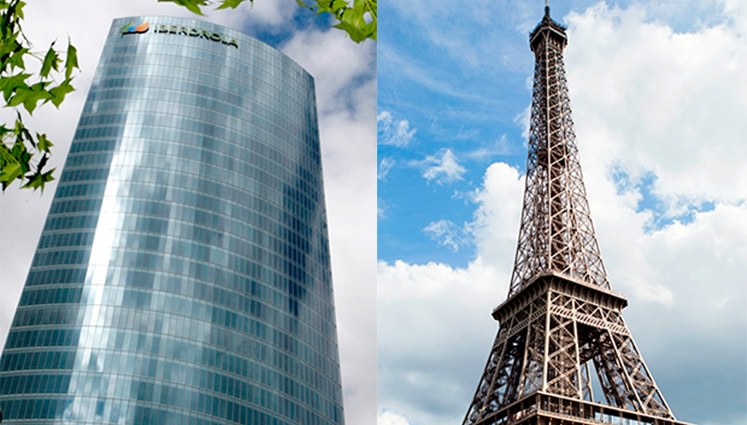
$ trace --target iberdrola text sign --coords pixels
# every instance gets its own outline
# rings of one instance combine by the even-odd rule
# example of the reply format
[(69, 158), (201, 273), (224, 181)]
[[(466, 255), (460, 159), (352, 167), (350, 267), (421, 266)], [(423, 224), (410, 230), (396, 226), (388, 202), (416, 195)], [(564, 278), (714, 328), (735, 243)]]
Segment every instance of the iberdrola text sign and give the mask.
[[(153, 27), (153, 33), (164, 33), (182, 35), (186, 36), (203, 38), (215, 42), (219, 42), (225, 45), (231, 46), (238, 48), (237, 40), (220, 33), (204, 29), (179, 25), (163, 24), (155, 24)], [(149, 31), (150, 27), (149, 22), (145, 21), (139, 24), (132, 23), (124, 25), (120, 28), (121, 35), (132, 34), (141, 34)]]

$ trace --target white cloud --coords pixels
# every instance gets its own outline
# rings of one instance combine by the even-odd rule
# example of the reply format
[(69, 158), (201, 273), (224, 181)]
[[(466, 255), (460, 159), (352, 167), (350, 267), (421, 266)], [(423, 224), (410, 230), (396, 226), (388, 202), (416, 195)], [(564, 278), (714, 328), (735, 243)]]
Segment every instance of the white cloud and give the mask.
[(745, 19), (736, 14), (732, 21), (686, 33), (677, 33), (663, 23), (647, 21), (645, 10), (640, 6), (624, 9), (610, 8), (602, 3), (579, 14), (569, 14), (569, 45), (566, 56), (568, 77), (577, 125), (578, 138), (583, 158), (595, 158), (588, 171), (596, 174), (599, 167), (606, 168), (615, 160), (636, 180), (651, 172), (657, 177), (652, 191), (676, 212), (681, 199), (733, 201), (746, 198), (747, 170), (742, 164), (747, 155), (747, 143), (735, 143), (735, 135), (747, 134), (747, 122), (743, 116), (746, 105), (742, 93), (747, 92), (747, 43), (744, 32), (733, 23)]
[(463, 155), (467, 158), (475, 160), (486, 160), (501, 155), (511, 155), (516, 153), (515, 150), (510, 143), (506, 134), (502, 134), (499, 138), (486, 146), (483, 146), (477, 149), (468, 152)]
[(465, 268), (453, 268), (445, 264), (431, 263), (422, 265), (408, 264), (398, 261), (393, 264), (380, 263), (378, 275), (379, 388), (379, 405), (381, 409), (392, 411), (414, 423), (435, 425), (459, 423), (464, 414), (482, 368), (496, 330), (495, 322), (490, 318), (490, 311), (505, 294), (506, 282), (505, 271), (500, 271), (478, 259)]
[[(397, 261), (393, 264), (379, 263), (378, 291), (379, 365), (380, 406), (398, 413), (413, 423), (442, 424), (460, 423), (476, 386), (497, 327), (489, 312), (506, 297), (518, 227), (523, 181), (516, 169), (502, 163), (495, 163), (486, 170), (482, 188), (471, 196), (477, 204), (475, 220), (467, 225), (467, 231), (477, 240), (478, 256), (462, 269), (439, 263), (413, 264)], [(452, 229), (458, 226), (448, 222), (434, 227)]]
[(380, 111), (377, 116), (377, 127), (378, 143), (384, 145), (390, 145), (398, 147), (402, 147), (407, 146), (416, 134), (416, 129), (410, 129), (410, 125), (408, 121), (403, 119), (396, 121), (389, 111)]
[(377, 169), (377, 180), (385, 180), (387, 175), (392, 169), (396, 163), (395, 159), (389, 157), (385, 157), (380, 160)]
[(410, 425), (406, 418), (394, 412), (388, 411), (384, 411), (379, 414), (377, 424), (380, 425)]
[[(350, 101), (376, 102), (375, 93), (372, 99), (359, 99), (345, 92), (360, 84), (356, 78), (372, 79), (376, 71), (375, 58), (375, 44), (371, 42), (356, 44), (352, 42), (343, 31), (335, 30), (321, 31), (315, 29), (298, 33), (290, 40), (282, 46), (281, 51), (292, 58), (311, 73), (315, 78), (320, 116), (338, 110), (344, 110), (352, 106)], [(367, 126), (372, 124), (373, 118), (371, 116)]]
[[(277, 0), (275, 1), (255, 1), (251, 4), (245, 4), (226, 15), (223, 19), (232, 19), (225, 24), (227, 25), (237, 27), (254, 24), (258, 24), (266, 26), (277, 26), (290, 27), (293, 15), (296, 11), (296, 3), (292, 0)], [(218, 18), (222, 13), (217, 11), (210, 14)]]
[(380, 220), (386, 218), (386, 214), (388, 206), (386, 201), (380, 198), (377, 198), (377, 219)]
[(493, 163), (487, 169), (484, 176), (482, 187), (473, 194), (473, 200), (478, 206), (474, 215), (474, 221), (468, 226), (476, 242), (479, 255), (487, 262), (505, 269), (513, 266), (512, 262), (514, 257), (516, 240), (519, 229), (520, 215), (524, 185), (524, 177), (520, 176), (518, 170), (504, 163)]
[(441, 185), (454, 182), (462, 179), (466, 169), (458, 163), (456, 156), (450, 148), (440, 150), (436, 155), (429, 155), (424, 160), (413, 162), (413, 165), (418, 166), (423, 168), (422, 174), (425, 179)]
[(465, 234), (464, 230), (451, 221), (442, 219), (429, 223), (423, 230), (430, 238), (436, 241), (441, 245), (448, 247), (454, 252), (456, 252), (463, 246), (469, 243), (468, 235)]

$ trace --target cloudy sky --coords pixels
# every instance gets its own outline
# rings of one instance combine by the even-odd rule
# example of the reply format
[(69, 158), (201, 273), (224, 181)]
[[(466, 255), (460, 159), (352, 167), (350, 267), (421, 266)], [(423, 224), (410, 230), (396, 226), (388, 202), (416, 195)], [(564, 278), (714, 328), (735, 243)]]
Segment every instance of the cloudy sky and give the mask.
[[(612, 286), (630, 300), (624, 316), (656, 381), (678, 419), (696, 424), (731, 425), (747, 423), (747, 296), (743, 276), (747, 259), (747, 139), (747, 4), (736, 0), (621, 1), (573, 0), (551, 2), (552, 16), (569, 28), (565, 62), (582, 165), (595, 229)], [(380, 425), (434, 425), (462, 423), (498, 328), (489, 312), (505, 299), (519, 228), (533, 62), (527, 34), (542, 17), (544, 1), (474, 0), (467, 7), (444, 1), (409, 0), (406, 7), (397, 1), (380, 1), (380, 38), (378, 46), (378, 416)]]
[[(346, 421), (351, 424), (375, 424), (376, 414), (375, 247), (375, 201), (376, 185), (375, 118), (376, 108), (375, 43), (355, 45), (339, 30), (326, 30), (308, 14), (298, 8), (294, 0), (258, 0), (253, 8), (243, 7), (237, 11), (212, 13), (206, 19), (242, 30), (269, 42), (298, 62), (315, 76), (320, 124), (340, 347)], [(110, 1), (92, 0), (30, 1), (25, 10), (26, 34), (39, 50), (44, 50), (55, 39), (62, 45), (69, 36), (78, 49), (81, 71), (74, 81), (77, 91), (69, 96), (58, 112), (50, 105), (34, 113), (36, 129), (46, 131), (54, 142), (54, 166), (61, 167), (65, 157), (112, 19), (116, 17), (148, 14), (194, 16), (180, 7), (151, 0)], [(53, 183), (42, 193), (12, 189), (0, 195), (0, 237), (5, 243), (0, 260), (0, 346), (4, 345), (8, 330), (55, 188)]]

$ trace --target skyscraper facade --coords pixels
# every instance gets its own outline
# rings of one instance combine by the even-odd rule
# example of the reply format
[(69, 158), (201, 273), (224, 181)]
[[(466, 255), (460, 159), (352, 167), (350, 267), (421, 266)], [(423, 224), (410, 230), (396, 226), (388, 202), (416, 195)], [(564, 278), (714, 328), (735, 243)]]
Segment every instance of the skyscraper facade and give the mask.
[(342, 424), (343, 416), (336, 331), (313, 78), (298, 65), (272, 48), (235, 30), (196, 20), (161, 17), (133, 17), (114, 20), (43, 230), (0, 362), (0, 404), (7, 423), (61, 424)]

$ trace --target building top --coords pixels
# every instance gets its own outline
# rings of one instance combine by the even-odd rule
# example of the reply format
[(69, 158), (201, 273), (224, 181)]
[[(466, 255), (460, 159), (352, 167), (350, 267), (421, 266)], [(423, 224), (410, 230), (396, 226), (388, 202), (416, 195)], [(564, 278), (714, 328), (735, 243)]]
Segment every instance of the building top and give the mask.
[(214, 50), (218, 48), (228, 56), (241, 57), (244, 50), (259, 50), (268, 58), (278, 59), (309, 77), (314, 79), (305, 69), (292, 59), (275, 48), (262, 41), (235, 29), (217, 24), (197, 19), (147, 15), (116, 18), (113, 22), (108, 36), (113, 38), (119, 36), (123, 39), (137, 38), (144, 40), (151, 40), (156, 37), (163, 38), (169, 38), (177, 45), (183, 45), (190, 39), (203, 41), (200, 45), (209, 50)]
[(562, 46), (567, 45), (566, 27), (551, 18), (549, 6), (546, 6), (544, 17), (530, 33), (530, 44), (533, 51), (538, 43), (542, 34), (550, 36), (561, 42)]

